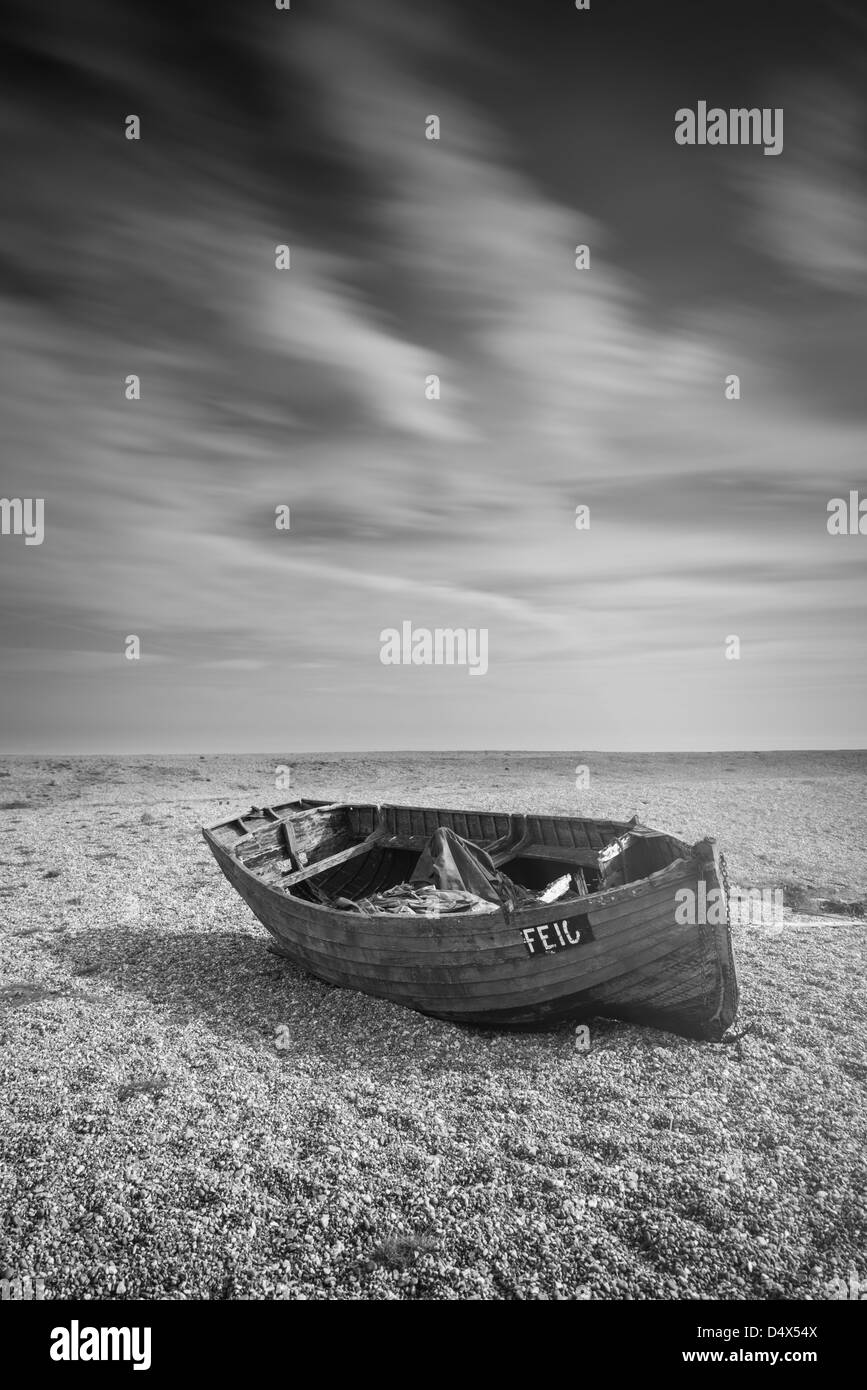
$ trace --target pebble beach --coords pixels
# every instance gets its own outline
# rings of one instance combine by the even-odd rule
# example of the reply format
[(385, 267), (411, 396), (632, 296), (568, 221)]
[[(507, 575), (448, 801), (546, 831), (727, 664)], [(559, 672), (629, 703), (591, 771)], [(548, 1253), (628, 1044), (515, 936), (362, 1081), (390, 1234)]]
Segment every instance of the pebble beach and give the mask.
[[(41, 1280), (46, 1299), (832, 1299), (867, 1295), (865, 1148), (867, 836), (864, 832), (867, 754), (857, 752), (678, 755), (563, 753), (284, 754), (264, 756), (6, 757), (0, 770), (0, 1278)], [(235, 812), (296, 796), (628, 817), (688, 839), (718, 837), (734, 884), (782, 888), (786, 905), (783, 929), (733, 928), (742, 1004), (729, 1042), (713, 1045), (599, 1018), (590, 1023), (590, 1051), (579, 1051), (572, 1026), (522, 1035), (457, 1027), (313, 979), (267, 951), (268, 936), (218, 870), (199, 830)], [(589, 767), (589, 786), (575, 788), (576, 766)]]

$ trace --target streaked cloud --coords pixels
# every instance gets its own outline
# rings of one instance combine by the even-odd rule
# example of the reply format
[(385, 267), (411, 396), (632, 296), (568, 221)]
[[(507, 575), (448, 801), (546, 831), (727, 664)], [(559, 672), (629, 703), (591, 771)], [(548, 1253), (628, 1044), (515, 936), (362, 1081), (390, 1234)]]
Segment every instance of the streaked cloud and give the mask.
[[(46, 497), (46, 544), (26, 554), (0, 543), (7, 745), (237, 746), (237, 711), (255, 679), (258, 744), (284, 739), (288, 719), (298, 746), (428, 744), (434, 727), (441, 744), (696, 746), (863, 739), (865, 558), (825, 531), (825, 501), (863, 483), (867, 422), (859, 405), (864, 277), (861, 97), (819, 73), (788, 75), (785, 156), (735, 165), (732, 150), (713, 176), (729, 264), (744, 256), (743, 292), (721, 291), (711, 246), (696, 289), (696, 247), (677, 243), (679, 219), (694, 228), (696, 187), (659, 146), (666, 175), (656, 202), (645, 164), (653, 141), (670, 140), (670, 119), (632, 141), (634, 114), (612, 99), (603, 138), (623, 187), (618, 221), (606, 220), (562, 162), (551, 172), (551, 141), (578, 153), (595, 134), (527, 116), (504, 124), (493, 100), (517, 74), (522, 55), (504, 32), (484, 47), (456, 4), (410, 13), (394, 0), (238, 18), (219, 5), (213, 51), (235, 72), (232, 85), (154, 58), (146, 14), (92, 0), (50, 30), (18, 5), (23, 47), (63, 66), (75, 99), (65, 142), (36, 92), (10, 87), (0, 99), (21, 143), (26, 171), (0, 229), (2, 412), (6, 494)], [(469, 683), (446, 671), (383, 672), (377, 634), (407, 618), (418, 625), (490, 628), (490, 675)], [(616, 256), (633, 221), (666, 227), (669, 300)], [(143, 109), (143, 143), (129, 148), (116, 124), (134, 94)], [(548, 112), (571, 97), (569, 69), (552, 63)], [(745, 659), (723, 662), (726, 633), (742, 633)], [(142, 665), (122, 661), (125, 634), (141, 635)], [(141, 374), (142, 401), (124, 400), (124, 376)], [(274, 270), (274, 246), (291, 245), (292, 271)], [(574, 246), (591, 245), (591, 271), (574, 269)], [(442, 117), (442, 140), (424, 141), (427, 114)], [(742, 400), (724, 400), (727, 373), (741, 376)], [(591, 530), (574, 530), (577, 504), (591, 506)], [(291, 530), (274, 529), (277, 505), (292, 506)], [(436, 373), (443, 397), (426, 400), (425, 378)], [(628, 80), (608, 54), (613, 94)], [(62, 249), (50, 239), (63, 203)]]

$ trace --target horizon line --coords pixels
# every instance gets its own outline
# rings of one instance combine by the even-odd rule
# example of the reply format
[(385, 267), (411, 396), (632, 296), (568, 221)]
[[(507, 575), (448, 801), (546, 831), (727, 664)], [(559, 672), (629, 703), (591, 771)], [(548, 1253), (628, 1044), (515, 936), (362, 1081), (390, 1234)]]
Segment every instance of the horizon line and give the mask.
[[(290, 753), (284, 752), (280, 756), (310, 757), (315, 756), (349, 756), (379, 754), (395, 755), (492, 754), (573, 755), (577, 753), (623, 756), (634, 755), (702, 756), (746, 754), (867, 752), (867, 745), (811, 747), (792, 746), (751, 748), (746, 747), (696, 748), (655, 748), (507, 747), (457, 747), (427, 748), (421, 747), (389, 748), (385, 747), (297, 749)], [(249, 758), (279, 756), (275, 749), (242, 750), (192, 749), (176, 750), (154, 748), (137, 750), (99, 749), (74, 751), (67, 749), (18, 750), (0, 749), (1, 758), (86, 757), (244, 757)]]

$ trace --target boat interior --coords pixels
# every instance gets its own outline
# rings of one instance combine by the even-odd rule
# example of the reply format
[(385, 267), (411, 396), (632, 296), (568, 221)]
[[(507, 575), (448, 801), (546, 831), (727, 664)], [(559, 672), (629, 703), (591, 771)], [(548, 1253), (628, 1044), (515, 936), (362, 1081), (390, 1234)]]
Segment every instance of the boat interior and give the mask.
[(643, 877), (689, 851), (682, 842), (638, 828), (642, 839), (628, 847), (620, 842), (638, 823), (634, 820), (621, 822), (566, 817), (338, 803), (302, 799), (250, 811), (212, 828), (209, 836), (266, 883), (304, 901), (332, 905), (339, 899), (351, 902), (369, 899), (407, 882), (434, 832), (445, 828), (486, 851), (496, 869), (521, 888), (540, 895), (559, 882), (556, 901), (579, 897)]

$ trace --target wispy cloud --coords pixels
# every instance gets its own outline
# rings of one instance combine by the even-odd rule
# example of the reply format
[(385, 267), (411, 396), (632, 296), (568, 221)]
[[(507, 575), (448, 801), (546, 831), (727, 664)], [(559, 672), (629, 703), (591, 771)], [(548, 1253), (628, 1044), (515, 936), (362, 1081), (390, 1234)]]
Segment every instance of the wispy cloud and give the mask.
[(862, 71), (859, 85), (826, 75), (802, 74), (786, 83), (781, 101), (786, 109), (786, 158), (773, 161), (773, 168), (741, 175), (739, 182), (754, 203), (753, 235), (797, 277), (822, 289), (867, 295), (867, 243), (863, 232), (867, 218), (867, 192), (864, 187), (867, 110)]
[[(19, 5), (23, 48), (62, 66), (74, 95), (73, 134), (58, 157), (55, 113), (23, 87), (0, 97), (21, 142), (23, 177), (0, 228), (2, 403), (6, 494), (46, 497), (46, 543), (24, 554), (4, 537), (0, 565), (9, 740), (148, 742), (197, 736), (232, 744), (238, 707), (255, 679), (258, 739), (280, 738), (288, 712), (308, 743), (326, 745), (351, 724), (359, 741), (414, 743), (413, 731), (441, 722), (443, 745), (533, 742), (536, 719), (553, 742), (679, 742), (688, 721), (694, 742), (772, 740), (776, 709), (788, 738), (816, 744), (830, 727), (820, 684), (791, 674), (821, 659), (842, 742), (855, 742), (863, 719), (841, 689), (864, 690), (863, 558), (825, 530), (825, 501), (863, 482), (866, 435), (860, 365), (864, 283), (861, 95), (818, 74), (787, 76), (785, 157), (718, 165), (716, 188), (731, 260), (753, 256), (768, 274), (721, 292), (710, 248), (701, 287), (678, 285), (680, 219), (691, 226), (697, 194), (685, 163), (671, 176), (671, 119), (633, 141), (635, 113), (612, 98), (598, 131), (569, 124), (569, 66), (551, 62), (549, 112), (565, 113), (555, 129), (533, 110), (504, 124), (501, 97), (521, 67), (506, 31), (482, 47), (458, 5), (411, 11), (394, 0), (234, 18), (221, 8), (212, 46), (234, 80), (154, 59), (146, 13), (91, 0), (50, 30)], [(459, 683), (451, 672), (401, 672), (389, 684), (378, 661), (380, 628), (400, 623), (491, 628), (491, 670), (485, 681)], [(666, 230), (671, 304), (616, 259), (631, 223)], [(569, 158), (602, 137), (619, 161), (601, 172), (623, 188), (620, 221), (608, 222), (569, 171)], [(664, 193), (654, 194), (645, 167), (653, 139), (666, 140)], [(142, 106), (144, 140), (124, 142), (117, 111)], [(742, 632), (748, 659), (723, 663), (726, 633)], [(126, 634), (141, 635), (142, 665), (122, 661)], [(46, 238), (64, 204), (63, 258)], [(606, 77), (616, 95), (627, 78), (610, 54)], [(141, 401), (124, 400), (127, 373), (142, 376)], [(274, 269), (276, 244), (291, 246), (291, 271)], [(591, 270), (574, 269), (575, 245), (590, 244)], [(742, 400), (725, 401), (724, 380), (740, 375)], [(440, 142), (423, 138), (428, 114), (442, 119)], [(576, 505), (591, 506), (591, 529), (574, 529)], [(291, 529), (275, 530), (275, 507), (291, 506)], [(563, 144), (560, 177), (551, 172), (551, 142)], [(320, 671), (337, 666), (344, 678), (322, 688)], [(441, 399), (426, 398), (425, 379), (440, 377)]]

